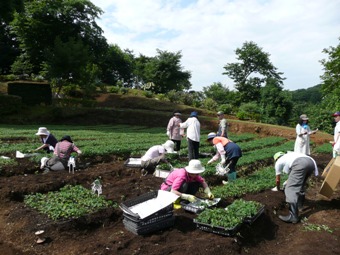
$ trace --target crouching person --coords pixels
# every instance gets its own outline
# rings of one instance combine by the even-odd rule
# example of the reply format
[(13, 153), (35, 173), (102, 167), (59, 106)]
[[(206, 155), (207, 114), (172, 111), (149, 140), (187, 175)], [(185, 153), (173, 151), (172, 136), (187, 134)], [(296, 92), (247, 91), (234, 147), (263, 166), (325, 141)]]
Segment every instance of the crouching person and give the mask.
[(44, 173), (46, 173), (51, 170), (54, 171), (66, 170), (68, 166), (68, 162), (70, 158), (72, 153), (75, 152), (80, 156), (81, 152), (78, 147), (76, 147), (72, 140), (70, 136), (66, 135), (57, 143), (55, 148), (53, 157), (49, 159), (49, 158), (45, 157), (41, 159), (41, 169), (45, 169)]
[[(208, 185), (205, 180), (199, 175), (205, 171), (205, 170), (200, 161), (196, 159), (192, 159), (186, 167), (182, 168), (174, 169), (168, 176), (161, 185), (161, 190), (170, 191), (177, 195), (182, 199), (186, 200), (190, 202), (195, 202), (196, 198), (195, 194), (197, 193), (200, 187), (203, 187), (205, 193), (209, 199), (213, 199), (214, 197)], [(180, 208), (179, 200), (175, 202), (175, 209)]]
[(230, 182), (235, 181), (237, 177), (236, 172), (236, 165), (240, 157), (242, 157), (242, 153), (241, 149), (238, 145), (227, 138), (218, 136), (214, 132), (210, 132), (212, 133), (209, 133), (207, 138), (207, 142), (214, 146), (216, 149), (216, 153), (213, 158), (208, 161), (208, 165), (215, 161), (217, 161), (220, 157), (221, 159), (220, 163), (225, 170), (226, 171), (224, 171), (228, 178), (228, 182), (222, 181), (223, 184), (228, 184), (229, 181)]
[(146, 153), (142, 156), (141, 160), (142, 174), (144, 175), (149, 174), (153, 174), (157, 166), (158, 165), (163, 162), (163, 164), (167, 162), (165, 154), (168, 153), (174, 153), (174, 142), (170, 140), (169, 140), (164, 143), (165, 144), (159, 145), (155, 145), (149, 148)]
[(316, 163), (312, 158), (304, 154), (300, 153), (291, 152), (286, 154), (283, 152), (278, 152), (274, 155), (276, 178), (276, 190), (280, 190), (280, 175), (284, 173), (288, 174), (288, 179), (285, 186), (284, 190), (286, 198), (286, 201), (289, 205), (289, 215), (285, 216), (279, 215), (279, 218), (283, 221), (289, 223), (297, 223), (299, 220), (299, 209), (302, 209), (305, 197), (305, 189), (306, 183), (308, 179), (314, 171), (316, 176), (318, 175), (318, 171)]

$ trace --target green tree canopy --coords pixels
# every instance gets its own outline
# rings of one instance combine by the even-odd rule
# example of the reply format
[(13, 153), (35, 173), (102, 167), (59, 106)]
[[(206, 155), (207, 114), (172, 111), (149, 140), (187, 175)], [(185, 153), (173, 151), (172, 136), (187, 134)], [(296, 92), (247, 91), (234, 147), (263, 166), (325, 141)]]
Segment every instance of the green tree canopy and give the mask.
[(271, 63), (269, 57), (270, 55), (262, 50), (258, 45), (250, 41), (243, 44), (242, 48), (237, 48), (235, 52), (237, 56), (238, 63), (230, 63), (223, 67), (226, 71), (222, 74), (228, 75), (235, 83), (235, 87), (240, 93), (239, 103), (255, 101), (258, 102), (260, 97), (261, 92), (261, 86), (265, 83), (267, 78), (275, 79), (278, 83), (282, 84), (282, 80), (286, 79), (280, 76), (284, 73), (277, 72), (277, 68)]
[[(332, 111), (340, 111), (340, 105), (339, 101), (340, 95), (340, 43), (335, 47), (332, 46), (327, 49), (323, 49), (323, 53), (328, 54), (328, 59), (323, 59), (320, 61), (324, 68), (324, 74), (319, 77), (323, 80), (322, 86), (322, 92), (325, 97), (324, 99), (326, 108)], [(339, 39), (340, 42), (340, 36)]]
[(64, 43), (68, 42), (72, 37), (75, 41), (81, 40), (84, 45), (88, 47), (92, 57), (97, 58), (101, 58), (106, 51), (107, 47), (106, 39), (102, 35), (102, 29), (96, 24), (95, 20), (102, 13), (101, 9), (97, 7), (87, 0), (33, 0), (31, 1), (25, 1), (25, 8), (23, 12), (15, 14), (13, 22), (11, 23), (12, 29), (20, 43), (22, 54), (26, 54), (34, 68), (32, 72), (37, 73), (41, 70), (41, 64), (47, 60), (46, 52), (51, 52), (55, 46), (54, 45), (57, 37)]
[(177, 91), (187, 90), (191, 88), (191, 84), (189, 80), (191, 77), (191, 73), (188, 71), (183, 71), (183, 68), (180, 63), (182, 56), (181, 52), (174, 53), (157, 49), (158, 55), (154, 57), (150, 58), (146, 57), (142, 55), (136, 59), (136, 74), (143, 83), (150, 83), (154, 86), (150, 86), (150, 90), (156, 93), (164, 93), (168, 92), (172, 90), (179, 90)]

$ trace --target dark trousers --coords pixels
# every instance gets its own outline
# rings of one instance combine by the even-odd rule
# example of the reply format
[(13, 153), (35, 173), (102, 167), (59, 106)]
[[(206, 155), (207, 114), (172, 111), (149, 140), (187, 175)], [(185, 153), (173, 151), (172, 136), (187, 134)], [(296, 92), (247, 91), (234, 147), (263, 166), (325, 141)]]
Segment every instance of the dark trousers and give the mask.
[(199, 159), (199, 142), (194, 141), (188, 138), (188, 155), (189, 161), (192, 159)]
[(182, 140), (173, 140), (172, 138), (172, 142), (173, 141), (175, 146), (174, 149), (176, 151), (180, 151), (181, 141)]
[[(197, 182), (188, 182), (190, 183), (184, 182), (181, 186), (178, 191), (182, 193), (193, 195), (195, 195), (198, 191), (201, 186), (202, 186), (201, 183)], [(172, 187), (173, 186), (168, 186), (167, 191), (171, 191)]]

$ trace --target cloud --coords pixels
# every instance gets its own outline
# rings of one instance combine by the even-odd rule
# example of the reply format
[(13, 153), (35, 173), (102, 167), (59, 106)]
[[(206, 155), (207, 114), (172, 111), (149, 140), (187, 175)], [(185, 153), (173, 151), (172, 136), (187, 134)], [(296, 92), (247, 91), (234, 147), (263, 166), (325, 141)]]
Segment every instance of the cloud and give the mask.
[(171, 1), (161, 0), (106, 0), (91, 0), (105, 12), (97, 22), (104, 31), (104, 35), (110, 43), (119, 45), (123, 49), (131, 49), (137, 55), (156, 56), (156, 49), (173, 52), (182, 51), (182, 65), (185, 70), (191, 71), (193, 89), (199, 90), (216, 82), (220, 82), (233, 90), (233, 83), (226, 75), (222, 75), (225, 65), (236, 61), (235, 49), (242, 47), (245, 41), (253, 41), (266, 52), (270, 54), (270, 59), (273, 64), (287, 78), (284, 82), (284, 88), (291, 90), (315, 86), (321, 82), (319, 77), (323, 72), (319, 61), (327, 56), (322, 53), (323, 49), (332, 46), (337, 46), (339, 42), (340, 21), (338, 13), (340, 6), (340, 0), (320, 0), (316, 1), (298, 0), (196, 0), (175, 0)]

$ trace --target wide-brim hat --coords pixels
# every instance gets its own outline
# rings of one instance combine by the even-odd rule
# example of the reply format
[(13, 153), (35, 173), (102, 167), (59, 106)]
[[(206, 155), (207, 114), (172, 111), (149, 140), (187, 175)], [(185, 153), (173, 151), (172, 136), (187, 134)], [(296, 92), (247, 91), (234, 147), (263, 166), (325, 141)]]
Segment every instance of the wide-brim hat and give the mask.
[(37, 130), (39, 131), (35, 134), (38, 135), (44, 135), (48, 136), (50, 133), (47, 129), (46, 127), (41, 127)]
[(203, 167), (200, 161), (201, 160), (193, 159), (191, 161), (190, 159), (188, 166), (185, 167), (185, 168), (188, 173), (197, 174), (203, 173), (205, 171), (205, 167)]
[(167, 152), (168, 153), (174, 153), (174, 142), (170, 140), (167, 141), (163, 144), (162, 145)]
[(210, 132), (207, 137), (207, 141), (208, 140), (215, 138), (217, 136), (216, 133), (212, 132)]
[(309, 120), (309, 119), (306, 114), (302, 114), (301, 116), (300, 114), (300, 119), (303, 120)]
[(181, 116), (182, 115), (180, 111), (175, 111), (174, 110), (173, 115)]

